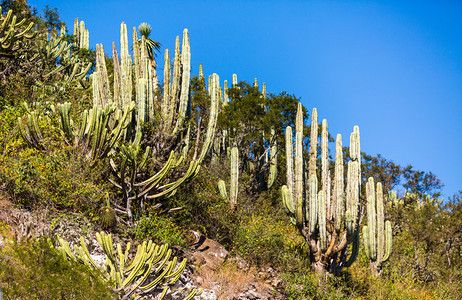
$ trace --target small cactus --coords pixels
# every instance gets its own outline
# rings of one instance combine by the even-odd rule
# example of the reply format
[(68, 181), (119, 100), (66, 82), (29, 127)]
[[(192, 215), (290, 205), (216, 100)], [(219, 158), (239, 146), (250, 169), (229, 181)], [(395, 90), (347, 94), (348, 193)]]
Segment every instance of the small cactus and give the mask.
[(103, 229), (107, 229), (112, 227), (117, 223), (115, 210), (111, 207), (110, 208), (110, 203), (108, 193), (106, 195), (107, 198), (105, 206), (101, 207), (99, 211), (100, 215), (100, 220), (101, 226)]

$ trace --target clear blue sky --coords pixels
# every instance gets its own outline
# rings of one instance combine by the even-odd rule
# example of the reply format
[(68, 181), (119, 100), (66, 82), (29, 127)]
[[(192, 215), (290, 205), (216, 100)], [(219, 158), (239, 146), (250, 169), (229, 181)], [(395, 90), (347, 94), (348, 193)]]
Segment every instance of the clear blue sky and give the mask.
[[(198, 74), (198, 64), (203, 62), (205, 74), (218, 73), (221, 80), (231, 81), (233, 73), (237, 73), (239, 80), (266, 82), (269, 92), (278, 93), (284, 90), (301, 98), (303, 105), (309, 109), (317, 106), (319, 117), (328, 119), (331, 134), (340, 133), (346, 138), (355, 124), (360, 126), (362, 151), (374, 155), (380, 153), (384, 157), (402, 165), (412, 164), (416, 169), (433, 172), (445, 183), (443, 193), (446, 199), (462, 187), (462, 1), (225, 1), (52, 1), (30, 0), (29, 4), (41, 9), (47, 4), (58, 9), (62, 20), (66, 22), (71, 32), (74, 18), (79, 17), (90, 31), (90, 46), (95, 49), (96, 43), (103, 43), (106, 53), (110, 52), (112, 40), (119, 46), (119, 27), (123, 20), (130, 28), (146, 21), (153, 26), (152, 38), (162, 43), (162, 52), (166, 47), (173, 51), (175, 35), (181, 35), (183, 28), (188, 28), (190, 32), (193, 74)], [(159, 66), (163, 66), (163, 55), (159, 55)]]

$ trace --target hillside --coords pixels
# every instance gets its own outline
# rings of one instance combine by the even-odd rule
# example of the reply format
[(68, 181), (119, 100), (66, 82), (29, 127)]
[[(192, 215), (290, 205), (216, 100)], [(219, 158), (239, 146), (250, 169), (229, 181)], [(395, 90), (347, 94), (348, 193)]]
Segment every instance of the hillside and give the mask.
[[(23, 1), (5, 1), (9, 11), (2, 10), (0, 22), (0, 293), (5, 299), (205, 299), (461, 299), (462, 256), (462, 191), (445, 201), (440, 198), (442, 182), (432, 173), (401, 166), (380, 156), (372, 156), (361, 151), (360, 127), (355, 126), (347, 138), (329, 131), (327, 120), (320, 120), (317, 109), (304, 107), (296, 96), (283, 91), (276, 94), (266, 93), (266, 83), (239, 81), (236, 73), (229, 83), (217, 74), (205, 75), (201, 64), (192, 69), (189, 33), (187, 29), (177, 38), (174, 51), (165, 50), (161, 64), (158, 43), (150, 38), (151, 26), (145, 23), (130, 30), (123, 22), (120, 27), (121, 48), (99, 44), (92, 50), (88, 41), (91, 31), (82, 20), (76, 19), (71, 36), (55, 10), (46, 9), (44, 16), (39, 16)], [(403, 186), (406, 190), (396, 193), (396, 186)]]

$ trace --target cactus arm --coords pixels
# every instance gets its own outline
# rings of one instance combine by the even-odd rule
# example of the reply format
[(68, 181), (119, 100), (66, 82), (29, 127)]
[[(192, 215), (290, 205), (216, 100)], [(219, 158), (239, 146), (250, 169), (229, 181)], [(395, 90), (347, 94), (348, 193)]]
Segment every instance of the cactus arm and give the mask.
[(286, 175), (287, 179), (287, 186), (289, 193), (289, 197), (290, 195), (289, 201), (291, 202), (290, 207), (293, 207), (294, 209), (289, 211), (293, 211), (295, 208), (295, 196), (294, 191), (295, 193), (294, 182), (294, 174), (293, 151), (293, 137), (292, 128), (289, 126), (286, 127), (285, 136), (286, 159), (286, 166), (287, 171)]
[(338, 134), (336, 140), (336, 148), (335, 171), (335, 220), (335, 229), (338, 233), (341, 229), (342, 221), (344, 213), (344, 208), (345, 204), (344, 199), (344, 175), (342, 143), (342, 138), (340, 134)]
[(269, 189), (270, 188), (271, 188), (275, 181), (277, 174), (277, 143), (275, 137), (275, 130), (271, 128), (271, 139), (272, 143), (270, 157), (270, 162), (271, 162), (270, 166), (270, 170), (267, 184)]
[(238, 148), (234, 146), (231, 150), (231, 172), (230, 193), (230, 201), (233, 205), (237, 205), (238, 189), (239, 164), (239, 155)]
[(372, 260), (372, 256), (370, 246), (370, 238), (368, 226), (363, 226), (362, 232), (363, 234), (363, 238), (365, 250), (366, 255), (369, 260)]
[(377, 230), (376, 199), (375, 186), (372, 176), (368, 180), (366, 187), (367, 203), (368, 236), (368, 238), (370, 255), (370, 259), (374, 262), (377, 258)]
[(175, 153), (174, 151), (171, 151), (168, 160), (160, 171), (148, 179), (140, 183), (136, 184), (134, 184), (135, 187), (139, 187), (144, 186), (151, 184), (157, 185), (160, 181), (162, 181), (171, 169), (171, 167), (174, 161)]
[(224, 181), (220, 179), (218, 183), (218, 187), (220, 194), (223, 199), (227, 201), (229, 200), (228, 195), (226, 189), (226, 185)]
[(286, 185), (284, 185), (281, 187), (281, 191), (283, 203), (287, 214), (291, 216), (294, 215), (295, 211), (295, 206), (291, 198), (292, 198), (291, 193), (289, 189)]
[(304, 197), (303, 186), (303, 157), (302, 159), (303, 151), (303, 144), (302, 146), (303, 138), (303, 114), (302, 105), (299, 101), (297, 110), (296, 121), (296, 128), (295, 155), (294, 178), (295, 182), (294, 182), (296, 210), (296, 214), (295, 217), (299, 226), (303, 226), (302, 225), (304, 221), (303, 210)]
[(98, 266), (95, 262), (90, 255), (90, 254), (86, 245), (85, 242), (84, 238), (81, 236), (80, 238), (81, 248), (85, 254), (92, 267), (96, 269)]
[(191, 59), (190, 47), (189, 38), (189, 33), (187, 29), (184, 29), (183, 34), (183, 40), (181, 58), (182, 67), (181, 90), (179, 109), (177, 122), (174, 130), (172, 135), (175, 135), (177, 131), (182, 129), (186, 116), (186, 112), (188, 107), (189, 99), (189, 87), (190, 83)]
[(112, 46), (113, 56), (112, 54), (113, 60), (113, 68), (114, 72), (113, 77), (114, 82), (113, 87), (114, 93), (113, 91), (115, 105), (119, 108), (122, 107), (121, 94), (121, 69), (119, 60), (119, 56), (117, 50), (115, 42), (113, 42)]
[(165, 50), (164, 63), (164, 87), (163, 85), (164, 90), (163, 101), (162, 99), (161, 109), (163, 122), (166, 122), (168, 115), (169, 110), (173, 108), (169, 107), (170, 101), (171, 76), (170, 59), (169, 50), (167, 49)]
[(310, 235), (314, 235), (316, 230), (316, 226), (318, 222), (318, 191), (317, 193), (318, 187), (318, 183), (317, 178), (315, 174), (312, 174), (309, 180), (309, 225)]
[(384, 256), (385, 246), (385, 237), (384, 218), (383, 195), (382, 185), (379, 181), (376, 186), (376, 231), (377, 241), (376, 239), (377, 247), (377, 259), (380, 264)]
[(165, 195), (172, 192), (177, 189), (179, 185), (180, 185), (184, 182), (189, 178), (197, 175), (198, 169), (200, 166), (198, 162), (191, 161), (189, 169), (188, 170), (183, 177), (175, 182), (173, 182), (163, 186), (164, 187), (159, 187), (159, 189), (163, 188), (167, 188), (164, 191), (153, 195), (147, 196), (147, 199), (154, 199)]
[(328, 142), (327, 121), (326, 119), (323, 119), (322, 123), (321, 144), (321, 164), (322, 168), (321, 171), (321, 188), (327, 195), (328, 185), (328, 169), (329, 159)]
[(206, 156), (210, 151), (215, 134), (218, 114), (218, 99), (216, 90), (218, 89), (219, 78), (217, 74), (213, 74), (213, 80), (211, 96), (211, 104), (210, 109), (209, 122), (207, 128), (206, 138), (202, 146), (201, 152), (198, 159), (200, 164)]
[(310, 136), (310, 147), (309, 168), (309, 176), (310, 178), (313, 174), (316, 175), (316, 165), (317, 151), (318, 129), (318, 117), (316, 108), (313, 108), (312, 113), (311, 131)]
[(320, 239), (321, 251), (326, 252), (327, 248), (327, 242), (326, 221), (326, 194), (324, 190), (321, 190), (318, 194), (318, 209), (319, 237)]
[(382, 259), (382, 262), (384, 262), (388, 260), (391, 254), (392, 250), (392, 228), (391, 223), (388, 219), (385, 223), (385, 253)]

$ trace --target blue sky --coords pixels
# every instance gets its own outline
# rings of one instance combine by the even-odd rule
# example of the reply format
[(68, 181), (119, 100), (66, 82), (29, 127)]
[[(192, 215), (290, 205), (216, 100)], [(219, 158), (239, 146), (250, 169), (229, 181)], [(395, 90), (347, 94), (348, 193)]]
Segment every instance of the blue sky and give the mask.
[[(148, 21), (153, 27), (152, 38), (162, 43), (162, 52), (166, 47), (173, 51), (175, 38), (186, 27), (190, 33), (192, 58), (192, 72), (197, 75), (199, 63), (203, 63), (205, 74), (218, 73), (221, 80), (231, 81), (233, 73), (237, 73), (239, 80), (266, 82), (268, 91), (278, 93), (284, 90), (301, 98), (303, 105), (309, 109), (316, 107), (320, 118), (327, 118), (331, 134), (341, 133), (345, 140), (355, 124), (359, 125), (361, 133), (361, 150), (373, 155), (380, 153), (384, 157), (404, 166), (410, 164), (419, 170), (430, 171), (437, 175), (444, 183), (443, 195), (447, 198), (462, 188), (462, 1), (216, 1), (33, 1), (28, 2), (40, 10), (47, 4), (58, 9), (61, 17), (71, 29), (75, 17), (84, 20), (90, 32), (90, 47), (95, 48), (96, 43), (103, 43), (106, 53), (110, 52), (112, 41), (119, 47), (120, 22), (126, 22), (129, 28)], [(159, 65), (164, 66), (162, 53)]]

